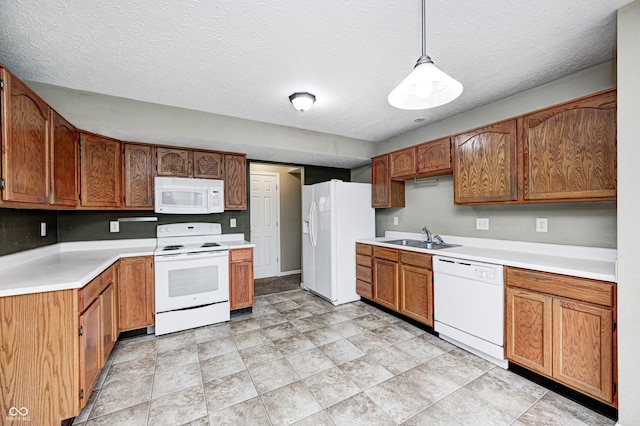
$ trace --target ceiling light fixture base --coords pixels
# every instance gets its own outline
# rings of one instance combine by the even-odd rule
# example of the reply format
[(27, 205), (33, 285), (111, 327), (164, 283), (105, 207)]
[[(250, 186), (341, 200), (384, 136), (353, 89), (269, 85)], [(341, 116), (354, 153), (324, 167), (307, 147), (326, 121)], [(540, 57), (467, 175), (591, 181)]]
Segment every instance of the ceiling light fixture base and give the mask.
[(306, 92), (297, 92), (290, 95), (289, 99), (294, 108), (302, 113), (303, 113), (307, 110), (314, 104), (316, 100), (316, 96), (310, 93)]

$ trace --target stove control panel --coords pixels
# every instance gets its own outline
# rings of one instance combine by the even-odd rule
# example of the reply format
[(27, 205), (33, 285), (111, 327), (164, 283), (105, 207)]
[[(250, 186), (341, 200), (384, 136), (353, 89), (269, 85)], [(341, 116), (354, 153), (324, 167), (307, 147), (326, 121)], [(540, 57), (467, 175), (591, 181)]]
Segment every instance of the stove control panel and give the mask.
[(160, 237), (187, 236), (216, 235), (222, 235), (221, 224), (217, 223), (205, 223), (199, 222), (197, 223), (180, 223), (161, 225), (157, 225), (157, 236)]

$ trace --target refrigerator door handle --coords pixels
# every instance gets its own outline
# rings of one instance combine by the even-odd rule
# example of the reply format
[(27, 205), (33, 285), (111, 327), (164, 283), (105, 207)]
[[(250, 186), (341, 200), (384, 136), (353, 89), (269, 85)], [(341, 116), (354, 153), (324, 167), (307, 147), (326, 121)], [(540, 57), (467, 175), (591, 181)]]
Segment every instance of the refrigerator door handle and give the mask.
[(309, 233), (312, 246), (315, 247), (317, 242), (316, 237), (314, 231), (315, 216), (315, 212), (316, 206), (315, 201), (312, 201), (310, 209), (309, 218)]

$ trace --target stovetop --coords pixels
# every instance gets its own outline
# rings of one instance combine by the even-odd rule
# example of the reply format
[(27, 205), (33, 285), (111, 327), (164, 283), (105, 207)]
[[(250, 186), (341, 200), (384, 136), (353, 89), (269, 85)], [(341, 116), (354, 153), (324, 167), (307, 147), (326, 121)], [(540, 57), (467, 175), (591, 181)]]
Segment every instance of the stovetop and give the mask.
[(155, 256), (162, 255), (169, 255), (187, 253), (217, 251), (228, 250), (228, 246), (221, 242), (221, 228), (220, 224), (214, 223), (175, 223), (177, 224), (157, 225), (157, 246), (154, 252)]

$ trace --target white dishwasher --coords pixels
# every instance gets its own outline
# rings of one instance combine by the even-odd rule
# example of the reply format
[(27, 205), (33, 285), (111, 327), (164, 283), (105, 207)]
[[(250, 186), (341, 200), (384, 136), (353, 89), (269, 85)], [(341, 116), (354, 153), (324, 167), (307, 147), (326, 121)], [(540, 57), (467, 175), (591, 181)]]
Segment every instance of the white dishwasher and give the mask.
[(504, 298), (503, 265), (498, 265), (438, 256), (433, 256), (434, 284), (434, 328), (442, 338), (506, 369), (508, 364), (504, 357)]

